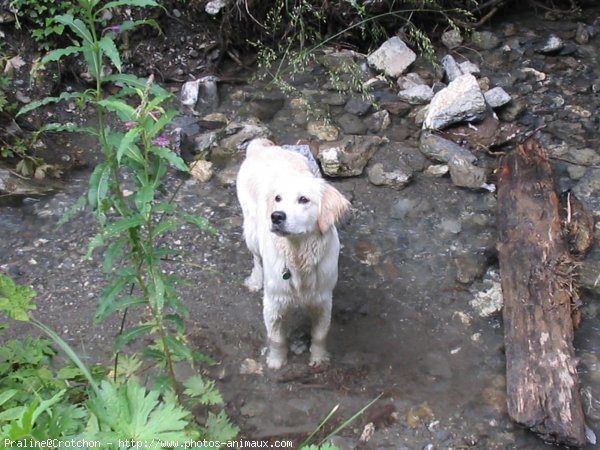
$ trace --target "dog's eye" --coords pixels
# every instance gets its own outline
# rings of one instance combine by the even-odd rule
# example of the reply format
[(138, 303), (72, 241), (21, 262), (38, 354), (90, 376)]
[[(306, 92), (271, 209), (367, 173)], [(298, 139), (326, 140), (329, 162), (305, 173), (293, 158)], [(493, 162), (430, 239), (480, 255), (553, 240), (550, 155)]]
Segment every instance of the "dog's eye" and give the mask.
[(309, 202), (309, 200), (308, 198), (304, 196), (300, 196), (298, 199), (298, 203), (303, 204), (305, 204)]
[(279, 202), (281, 201), (281, 197), (280, 195), (276, 195), (275, 198), (275, 202)]

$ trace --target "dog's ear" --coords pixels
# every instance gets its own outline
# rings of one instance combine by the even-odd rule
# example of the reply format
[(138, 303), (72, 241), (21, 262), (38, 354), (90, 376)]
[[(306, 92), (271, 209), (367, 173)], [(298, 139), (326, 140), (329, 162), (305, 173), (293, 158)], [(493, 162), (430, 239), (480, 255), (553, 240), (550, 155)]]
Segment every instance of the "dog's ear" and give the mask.
[(317, 221), (320, 232), (324, 234), (340, 219), (350, 206), (350, 202), (336, 189), (332, 186), (324, 182), (322, 193), (319, 213)]

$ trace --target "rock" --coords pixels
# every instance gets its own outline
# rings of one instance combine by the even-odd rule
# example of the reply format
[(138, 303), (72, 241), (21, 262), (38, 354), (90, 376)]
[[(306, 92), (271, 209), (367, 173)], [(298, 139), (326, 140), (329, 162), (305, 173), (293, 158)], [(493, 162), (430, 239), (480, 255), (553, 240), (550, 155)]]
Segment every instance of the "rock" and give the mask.
[(401, 75), (416, 59), (416, 55), (399, 37), (395, 36), (385, 42), (367, 58), (369, 65), (391, 77), (395, 78)]
[(210, 75), (199, 78), (199, 94), (198, 98), (197, 109), (201, 112), (207, 113), (212, 112), (219, 106), (219, 98), (217, 86), (219, 80), (218, 76)]
[(373, 184), (377, 186), (386, 186), (394, 189), (399, 190), (406, 186), (410, 181), (412, 177), (412, 172), (407, 168), (397, 169), (387, 173), (384, 169), (383, 164), (377, 163), (367, 168), (368, 179)]
[(221, 152), (232, 154), (239, 152), (243, 144), (244, 144), (255, 138), (267, 138), (271, 137), (271, 132), (266, 126), (256, 119), (250, 119), (245, 122), (232, 122), (228, 124), (224, 131), (225, 137), (219, 141), (218, 146)]
[(387, 142), (387, 139), (376, 136), (361, 136), (351, 135), (345, 137), (339, 141), (331, 143), (326, 143), (320, 146), (318, 158), (320, 160), (323, 171), (327, 176), (336, 177), (341, 177), (356, 176), (362, 174), (364, 168), (382, 143)]
[(527, 67), (521, 69), (521, 73), (525, 75), (526, 79), (532, 79), (538, 82), (542, 82), (546, 80), (546, 74), (533, 68), (529, 68)]
[(450, 50), (454, 49), (458, 47), (462, 44), (463, 40), (462, 36), (459, 30), (453, 29), (447, 31), (442, 34), (441, 39), (442, 43)]
[(560, 52), (564, 48), (565, 44), (561, 38), (556, 35), (552, 34), (548, 38), (543, 44), (537, 51), (543, 54), (552, 54)]
[(474, 189), (484, 188), (493, 191), (493, 185), (487, 185), (486, 182), (487, 177), (485, 169), (478, 167), (463, 159), (454, 157), (450, 160), (448, 165), (450, 174), (453, 184), (460, 187), (464, 187)]
[(384, 109), (376, 112), (372, 114), (365, 118), (364, 123), (367, 127), (369, 132), (373, 133), (377, 133), (384, 130), (388, 128), (391, 123), (390, 115), (388, 111)]
[(475, 124), (468, 124), (449, 127), (439, 134), (441, 136), (454, 142), (460, 142), (463, 147), (475, 152), (484, 148), (489, 148), (498, 147), (512, 140), (520, 132), (520, 128), (513, 123), (504, 123), (500, 121), (492, 116), (487, 116), (484, 120)]
[(336, 123), (341, 127), (344, 134), (352, 134), (361, 135), (366, 134), (367, 130), (367, 126), (354, 114), (346, 113), (336, 118)]
[(469, 74), (465, 74), (460, 76), (454, 80), (445, 88), (440, 91), (433, 97), (423, 124), (424, 129), (440, 129), (451, 124), (463, 121), (471, 121), (482, 119), (486, 110), (486, 103), (480, 88), (474, 76)]
[(448, 163), (453, 159), (460, 159), (471, 163), (475, 162), (477, 158), (468, 150), (457, 144), (431, 132), (422, 132), (419, 146), (419, 150), (428, 157), (441, 162)]
[(210, 0), (205, 6), (205, 12), (208, 14), (213, 16), (218, 14), (221, 10), (223, 8), (228, 5), (226, 0)]
[(205, 157), (209, 154), (212, 147), (215, 146), (218, 138), (218, 133), (215, 131), (211, 131), (204, 133), (200, 134), (194, 137), (192, 153), (201, 157)]
[(196, 180), (202, 182), (207, 182), (211, 179), (214, 174), (213, 167), (213, 163), (202, 159), (198, 159), (190, 164), (190, 175)]
[(397, 84), (400, 90), (408, 89), (419, 85), (423, 85), (427, 84), (419, 74), (412, 72), (404, 76), (398, 77)]
[(417, 85), (410, 88), (403, 90), (398, 93), (398, 96), (401, 100), (413, 105), (418, 105), (425, 104), (430, 102), (434, 95), (433, 91), (430, 86), (424, 85)]
[(497, 114), (500, 119), (505, 122), (513, 122), (520, 118), (525, 112), (527, 107), (525, 101), (520, 99), (516, 100), (513, 99), (512, 101), (497, 111)]
[(318, 164), (312, 151), (310, 145), (306, 144), (298, 144), (294, 145), (281, 145), (282, 148), (299, 153), (306, 158), (309, 166), (313, 174), (318, 177), (322, 175), (321, 174)]
[(360, 97), (353, 97), (348, 100), (349, 101), (345, 104), (344, 109), (347, 113), (353, 114), (357, 116), (362, 116), (368, 112), (372, 108), (372, 103)]
[(447, 164), (433, 164), (429, 166), (428, 166), (426, 170), (424, 171), (424, 175), (434, 177), (441, 177), (449, 173), (449, 168)]
[(391, 114), (399, 117), (403, 117), (407, 115), (412, 109), (411, 105), (405, 102), (401, 101), (384, 101), (380, 103), (380, 107), (387, 111)]
[(457, 256), (454, 260), (455, 265), (457, 269), (457, 273), (456, 277), (457, 281), (463, 284), (470, 284), (483, 275), (484, 275), (488, 266), (488, 259), (485, 254), (478, 252), (469, 252)]
[(590, 38), (590, 34), (588, 28), (586, 24), (579, 22), (581, 23), (578, 23), (576, 32), (575, 37), (576, 42), (581, 45), (584, 45), (588, 43)]
[(486, 273), (482, 282), (475, 286), (472, 287), (471, 291), (474, 297), (469, 303), (470, 305), (480, 317), (487, 317), (501, 310), (503, 305), (503, 299), (499, 273), (496, 268), (490, 268)]
[(485, 100), (490, 107), (494, 108), (498, 108), (505, 105), (511, 101), (511, 96), (501, 87), (495, 87), (484, 93)]
[(240, 374), (247, 375), (245, 374), (254, 375), (259, 375), (263, 374), (263, 368), (261, 364), (255, 360), (250, 358), (246, 358), (241, 364), (240, 369)]
[(459, 67), (463, 75), (464, 74), (470, 74), (478, 76), (480, 74), (480, 70), (479, 66), (469, 61), (464, 61), (459, 64)]
[(185, 82), (182, 86), (180, 93), (180, 102), (182, 106), (186, 109), (190, 110), (194, 110), (196, 104), (198, 100), (200, 80), (195, 80), (191, 81)]
[(500, 45), (500, 41), (492, 32), (486, 31), (472, 33), (471, 37), (471, 41), (474, 45), (476, 47), (482, 50), (492, 50)]
[(442, 67), (446, 76), (446, 79), (450, 82), (454, 80), (463, 74), (460, 67), (452, 55), (445, 55), (441, 61)]
[(573, 189), (573, 192), (584, 204), (596, 219), (600, 218), (600, 169), (596, 168), (589, 168), (581, 179)]
[(0, 168), (0, 197), (9, 197), (14, 196), (18, 197), (25, 196), (41, 196), (49, 194), (56, 191), (61, 185), (60, 183), (51, 181), (49, 179), (45, 179), (43, 183), (38, 183), (35, 179), (31, 179), (15, 176), (8, 170)]
[(337, 139), (339, 135), (339, 130), (333, 125), (326, 121), (322, 120), (310, 120), (307, 126), (307, 131), (312, 135), (323, 141), (333, 141)]
[[(348, 100), (344, 94), (337, 92), (327, 92), (320, 99), (321, 103), (332, 106), (342, 106), (346, 104)], [(304, 105), (303, 108), (305, 108), (309, 105)]]

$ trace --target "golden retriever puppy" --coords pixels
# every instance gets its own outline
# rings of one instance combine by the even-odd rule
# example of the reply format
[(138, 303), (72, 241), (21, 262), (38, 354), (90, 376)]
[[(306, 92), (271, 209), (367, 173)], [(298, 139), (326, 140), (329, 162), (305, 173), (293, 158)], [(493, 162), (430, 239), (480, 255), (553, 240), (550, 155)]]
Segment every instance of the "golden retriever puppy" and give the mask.
[(248, 248), (253, 255), (254, 265), (251, 274), (245, 281), (245, 285), (252, 291), (263, 289), (263, 315), (269, 342), (267, 365), (273, 369), (280, 369), (286, 362), (288, 352), (286, 322), (289, 311), (300, 306), (307, 311), (312, 321), (310, 356), (310, 365), (316, 365), (327, 362), (329, 358), (325, 343), (331, 319), (332, 292), (337, 281), (338, 271), (339, 240), (335, 224), (349, 207), (350, 203), (339, 191), (311, 171), (307, 159), (299, 153), (281, 148), (266, 139), (254, 139), (248, 145), (245, 159), (237, 176), (237, 193), (243, 214), (243, 233)]

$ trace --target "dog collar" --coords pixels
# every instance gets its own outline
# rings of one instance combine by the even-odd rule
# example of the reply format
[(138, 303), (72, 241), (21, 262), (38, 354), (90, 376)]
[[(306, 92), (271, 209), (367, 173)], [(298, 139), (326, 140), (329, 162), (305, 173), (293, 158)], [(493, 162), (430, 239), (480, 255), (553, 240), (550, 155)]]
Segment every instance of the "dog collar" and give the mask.
[(284, 269), (282, 273), (282, 279), (287, 281), (288, 280), (291, 278), (291, 271), (286, 267), (284, 267)]

